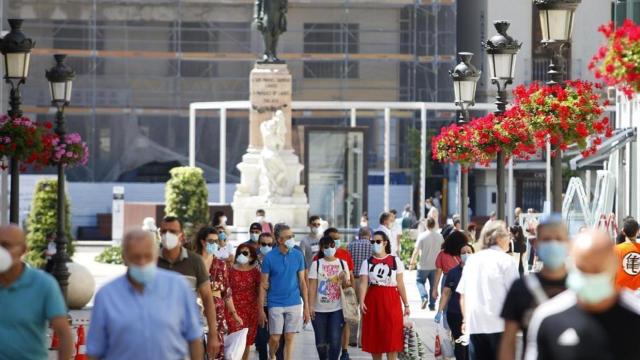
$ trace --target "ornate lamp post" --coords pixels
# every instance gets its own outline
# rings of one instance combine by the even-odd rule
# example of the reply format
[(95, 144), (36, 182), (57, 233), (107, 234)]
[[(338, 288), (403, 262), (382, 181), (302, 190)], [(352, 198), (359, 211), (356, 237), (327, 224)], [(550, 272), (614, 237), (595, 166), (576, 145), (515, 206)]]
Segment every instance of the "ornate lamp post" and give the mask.
[[(494, 26), (499, 33), (483, 43), (484, 48), (489, 56), (489, 65), (491, 73), (491, 82), (497, 86), (497, 100), (495, 103), (498, 109), (493, 113), (498, 116), (504, 114), (507, 104), (507, 86), (513, 83), (515, 75), (515, 68), (517, 53), (523, 44), (514, 39), (506, 33), (510, 25), (509, 21), (495, 21)], [(503, 151), (499, 151), (497, 154), (496, 164), (497, 168), (497, 217), (505, 221), (505, 155)]]
[[(0, 41), (0, 51), (4, 58), (4, 80), (11, 86), (8, 115), (12, 118), (21, 117), (23, 113), (20, 107), (21, 101), (20, 86), (25, 83), (28, 73), (29, 68), (31, 51), (35, 44), (35, 42), (24, 34), (21, 28), (23, 21), (22, 19), (8, 19), (11, 31)], [(10, 194), (10, 222), (15, 224), (19, 223), (19, 160), (11, 158), (10, 163), (11, 183)]]
[[(50, 86), (51, 104), (57, 108), (56, 117), (56, 125), (55, 132), (60, 137), (60, 142), (64, 142), (65, 130), (64, 113), (65, 107), (69, 105), (71, 96), (72, 85), (72, 81), (75, 75), (74, 71), (63, 62), (67, 55), (57, 54), (54, 56), (56, 63), (50, 70), (46, 71), (46, 77)], [(68, 262), (67, 246), (68, 240), (65, 233), (66, 216), (65, 207), (65, 177), (63, 164), (60, 161), (57, 165), (58, 182), (57, 193), (57, 214), (56, 245), (57, 251), (53, 258), (54, 265), (52, 273), (58, 282), (62, 291), (66, 298), (69, 274), (66, 263)]]
[[(459, 63), (450, 72), (450, 76), (453, 80), (454, 90), (455, 104), (461, 108), (461, 112), (458, 124), (466, 124), (469, 120), (469, 114), (468, 107), (475, 105), (475, 100), (476, 86), (481, 74), (481, 72), (472, 65), (470, 61), (474, 53), (464, 52), (458, 53), (459, 59)], [(466, 229), (468, 218), (468, 173), (460, 165), (460, 199), (459, 203), (461, 208), (460, 212), (463, 229)]]
[[(542, 34), (542, 42), (543, 46), (549, 49), (551, 54), (550, 63), (548, 72), (550, 79), (547, 83), (549, 85), (562, 84), (564, 71), (562, 63), (563, 59), (562, 50), (570, 45), (572, 32), (573, 28), (575, 11), (582, 0), (534, 0), (535, 5), (539, 11)], [(556, 212), (562, 212), (562, 156), (561, 149), (555, 149), (556, 155), (552, 160), (552, 202), (551, 211)]]

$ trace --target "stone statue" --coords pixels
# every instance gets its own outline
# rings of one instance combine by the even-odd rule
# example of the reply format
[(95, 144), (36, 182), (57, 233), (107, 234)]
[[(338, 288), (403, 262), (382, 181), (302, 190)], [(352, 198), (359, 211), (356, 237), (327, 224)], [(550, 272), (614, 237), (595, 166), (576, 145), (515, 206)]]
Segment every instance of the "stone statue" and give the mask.
[(260, 168), (259, 195), (271, 198), (278, 196), (290, 196), (289, 181), (286, 176), (287, 172), (287, 168), (283, 160), (280, 155), (280, 151), (284, 149), (285, 143), (285, 136), (287, 131), (285, 123), (285, 115), (281, 110), (277, 110), (272, 118), (261, 123), (260, 127), (263, 143), (263, 147), (260, 157)]
[(277, 58), (276, 52), (279, 36), (287, 30), (287, 23), (286, 16), (288, 4), (288, 0), (255, 0), (254, 20), (257, 30), (261, 32), (264, 40), (265, 50), (262, 59), (259, 63), (284, 63)]

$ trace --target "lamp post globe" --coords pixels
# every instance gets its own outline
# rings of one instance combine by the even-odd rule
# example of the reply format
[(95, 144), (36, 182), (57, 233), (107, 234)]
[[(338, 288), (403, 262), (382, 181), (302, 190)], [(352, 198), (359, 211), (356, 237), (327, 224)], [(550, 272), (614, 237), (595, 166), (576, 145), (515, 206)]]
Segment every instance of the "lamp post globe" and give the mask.
[[(56, 229), (56, 253), (52, 259), (53, 263), (52, 275), (56, 278), (63, 294), (67, 298), (68, 281), (70, 274), (66, 265), (69, 260), (67, 249), (68, 240), (66, 236), (66, 204), (65, 179), (64, 166), (62, 162), (58, 162), (57, 167), (57, 197), (56, 202), (57, 206)], [(56, 125), (55, 132), (59, 139), (60, 144), (65, 141), (65, 130), (64, 111), (66, 107), (70, 102), (73, 78), (75, 77), (74, 71), (68, 66), (64, 62), (66, 55), (57, 53), (54, 57), (56, 64), (50, 69), (45, 72), (46, 79), (48, 79), (52, 105), (56, 107)]]
[[(507, 101), (507, 86), (513, 83), (517, 55), (522, 45), (523, 44), (506, 34), (511, 22), (505, 21), (495, 21), (494, 26), (498, 33), (482, 44), (485, 50), (488, 55), (491, 78), (492, 83), (497, 86), (497, 93), (496, 102), (497, 110), (493, 113), (498, 116), (502, 115), (506, 111)], [(497, 195), (497, 217), (502, 220), (506, 220), (505, 205), (505, 153), (501, 150), (497, 152), (496, 165), (497, 177), (496, 175)]]
[(582, 0), (534, 0), (534, 4), (538, 10), (542, 34), (542, 42), (570, 42), (573, 29), (575, 11)]

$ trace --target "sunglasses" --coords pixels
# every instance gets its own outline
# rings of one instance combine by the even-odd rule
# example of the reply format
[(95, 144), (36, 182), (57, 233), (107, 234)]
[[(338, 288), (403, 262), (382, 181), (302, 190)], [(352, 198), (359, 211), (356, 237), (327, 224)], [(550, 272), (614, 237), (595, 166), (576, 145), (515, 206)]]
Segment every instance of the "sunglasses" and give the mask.
[(217, 242), (218, 241), (217, 239), (207, 238), (205, 241), (210, 244), (213, 244)]
[(247, 257), (251, 256), (250, 255), (250, 252), (248, 251), (242, 251), (239, 253)]
[(382, 244), (383, 242), (383, 240), (370, 240), (370, 243), (372, 244), (376, 243), (374, 244)]
[(272, 247), (276, 244), (272, 243), (268, 243), (260, 242), (261, 247), (262, 246), (267, 246)]

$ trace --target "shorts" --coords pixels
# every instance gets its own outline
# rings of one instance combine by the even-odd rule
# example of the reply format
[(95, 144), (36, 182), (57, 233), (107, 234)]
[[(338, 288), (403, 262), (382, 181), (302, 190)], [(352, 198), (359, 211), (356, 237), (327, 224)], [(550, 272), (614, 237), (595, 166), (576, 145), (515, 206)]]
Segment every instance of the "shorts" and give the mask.
[(273, 335), (280, 335), (284, 333), (296, 333), (300, 332), (303, 320), (303, 305), (298, 305), (283, 307), (270, 307), (268, 310), (268, 317), (269, 333)]

